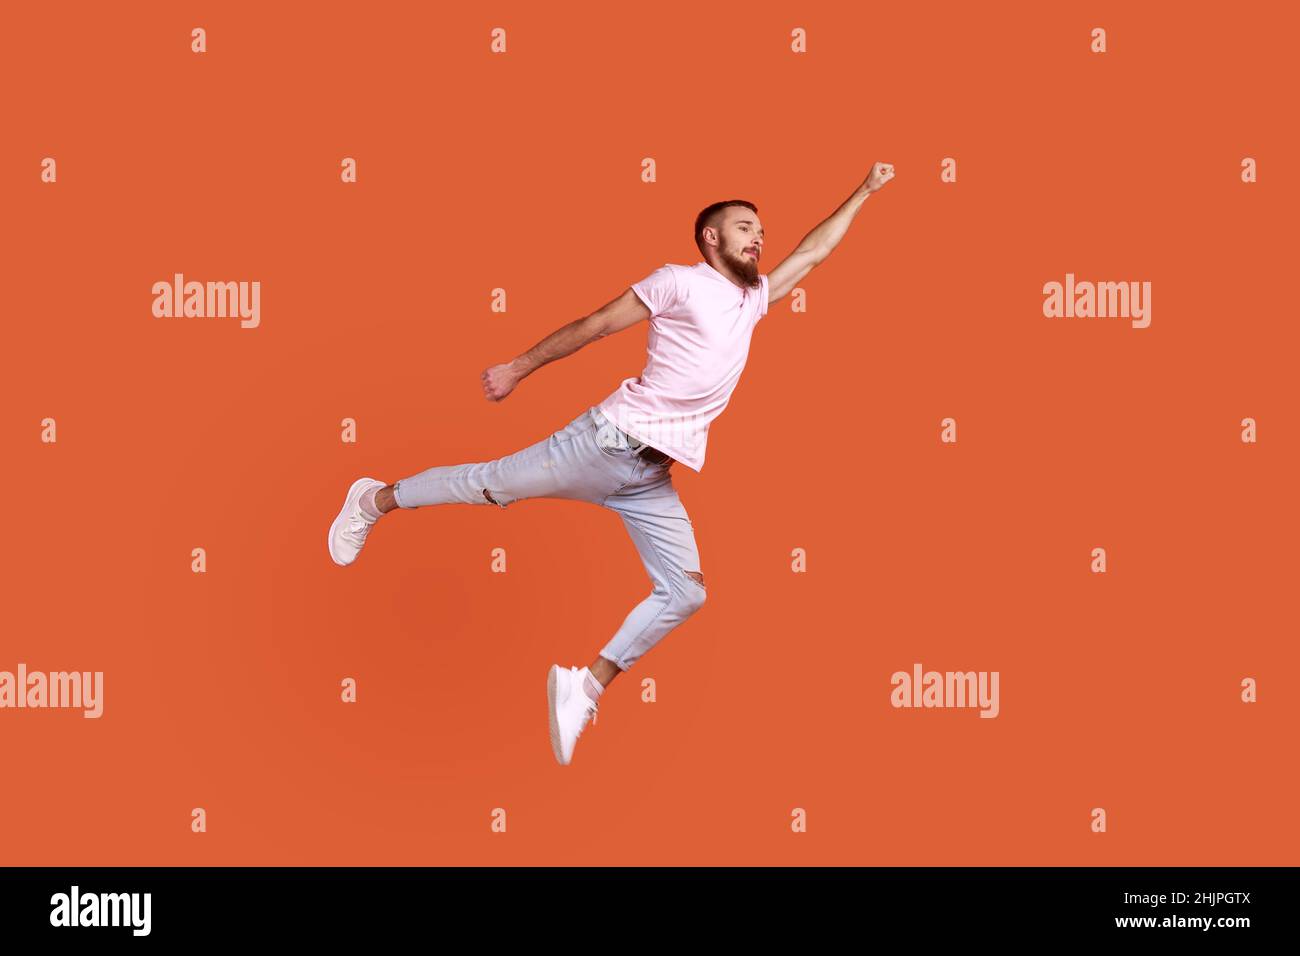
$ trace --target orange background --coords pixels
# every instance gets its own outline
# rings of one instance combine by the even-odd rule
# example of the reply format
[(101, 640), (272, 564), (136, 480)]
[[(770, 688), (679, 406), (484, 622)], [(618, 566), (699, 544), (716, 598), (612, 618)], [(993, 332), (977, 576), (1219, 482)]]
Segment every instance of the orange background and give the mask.
[[(0, 385), (7, 596), (0, 669), (105, 671), (105, 713), (1, 711), (0, 863), (15, 864), (1279, 864), (1296, 862), (1296, 414), (1294, 18), (1281, 3), (1234, 16), (1208, 4), (843, 5), (824, 3), (597, 5), (156, 4), (8, 7), (0, 34), (8, 367)], [(612, 686), (568, 769), (557, 766), (547, 744), (543, 677), (550, 664), (588, 664), (650, 584), (616, 515), (575, 501), (423, 509), (384, 520), (353, 567), (332, 564), (324, 537), (351, 481), (500, 456), (547, 436), (643, 367), (645, 325), (535, 373), (500, 405), (484, 401), (478, 374), (611, 299), (664, 262), (694, 263), (693, 216), (713, 200), (747, 197), (760, 207), (767, 272), (859, 185), (876, 159), (895, 163), (897, 178), (866, 204), (835, 254), (805, 280), (807, 314), (781, 300), (757, 326), (744, 379), (711, 433), (704, 473), (673, 468), (698, 536), (710, 602)], [(1001, 712), (891, 709), (889, 676), (919, 661), (928, 669), (1001, 671)], [(151, 285), (180, 270), (189, 280), (262, 281), (262, 322), (152, 317)], [(1043, 283), (1151, 280), (1153, 320), (1043, 318)], [(359, 680), (359, 703), (339, 703), (342, 677)], [(1109, 53), (1089, 52), (1092, 27), (1107, 28)], [(1239, 701), (1242, 677), (1259, 680), (1258, 704)], [(342, 418), (358, 420), (359, 444), (339, 442)], [(342, 157), (357, 158), (359, 183), (340, 183)], [(508, 289), (509, 313), (489, 312), (492, 288)], [(958, 183), (939, 182), (942, 157), (958, 159)], [(58, 184), (40, 183), (42, 157), (57, 158)], [(1109, 572), (1089, 573), (1092, 548), (1107, 548)], [(1240, 182), (1242, 157), (1257, 158), (1259, 183)], [(808, 30), (808, 54), (789, 52), (792, 28)], [(958, 420), (958, 444), (938, 442), (945, 416)], [(508, 549), (508, 573), (489, 572), (492, 548)], [(505, 56), (488, 52), (495, 26), (509, 31)], [(1239, 441), (1245, 416), (1259, 421), (1259, 444)], [(43, 417), (57, 419), (58, 444), (39, 442)], [(192, 27), (207, 28), (208, 53), (190, 52)], [(790, 572), (792, 548), (808, 549), (808, 573)], [(507, 809), (508, 833), (489, 832), (492, 808)], [(191, 808), (207, 809), (208, 833), (190, 832)], [(809, 832), (790, 833), (793, 807), (807, 809)], [(207, 549), (208, 573), (191, 573), (191, 548)], [(1095, 806), (1108, 810), (1109, 832), (1089, 832)], [(639, 701), (639, 680), (657, 680), (658, 702)], [(657, 159), (658, 182), (639, 181), (645, 156)]]

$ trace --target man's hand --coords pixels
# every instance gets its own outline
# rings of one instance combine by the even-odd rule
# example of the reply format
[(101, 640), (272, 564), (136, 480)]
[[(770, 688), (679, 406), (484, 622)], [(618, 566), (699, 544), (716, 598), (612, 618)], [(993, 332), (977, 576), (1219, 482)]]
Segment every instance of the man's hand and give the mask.
[(879, 190), (894, 177), (894, 168), (892, 164), (876, 162), (873, 166), (867, 178), (862, 185), (862, 190), (869, 194)]
[(506, 363), (491, 366), (483, 372), (481, 376), (485, 397), (490, 401), (499, 402), (511, 393), (521, 378), (514, 369), (513, 363)]

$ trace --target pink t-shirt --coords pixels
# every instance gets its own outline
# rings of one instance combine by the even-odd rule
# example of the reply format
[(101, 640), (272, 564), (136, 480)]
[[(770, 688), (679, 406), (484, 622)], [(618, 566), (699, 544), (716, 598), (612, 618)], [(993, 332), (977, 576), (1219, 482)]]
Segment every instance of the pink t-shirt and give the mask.
[(699, 472), (704, 462), (709, 424), (726, 408), (746, 362), (753, 329), (768, 309), (768, 275), (761, 274), (758, 289), (740, 288), (703, 260), (692, 266), (667, 263), (630, 287), (651, 311), (647, 362), (640, 377), (627, 378), (597, 407), (615, 426)]

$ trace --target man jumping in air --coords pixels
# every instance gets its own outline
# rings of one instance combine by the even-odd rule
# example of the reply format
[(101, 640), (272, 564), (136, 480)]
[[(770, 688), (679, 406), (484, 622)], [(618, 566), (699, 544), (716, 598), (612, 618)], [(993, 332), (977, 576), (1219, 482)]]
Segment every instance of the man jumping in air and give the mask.
[(596, 312), (565, 325), (513, 361), (488, 368), (481, 376), (486, 399), (502, 401), (529, 373), (590, 343), (649, 318), (648, 359), (640, 377), (624, 379), (613, 393), (546, 438), (518, 452), (487, 462), (433, 467), (390, 485), (366, 476), (353, 483), (327, 537), (330, 555), (339, 566), (353, 563), (375, 523), (390, 510), (453, 503), (506, 506), (528, 498), (574, 499), (604, 506), (620, 515), (652, 581), (652, 592), (632, 610), (590, 666), (550, 667), (547, 684), (550, 737), (555, 759), (567, 766), (588, 719), (595, 720), (600, 695), (612, 681), (703, 605), (706, 591), (692, 524), (672, 482), (670, 468), (677, 461), (698, 472), (702, 469), (709, 424), (726, 408), (746, 361), (753, 329), (772, 304), (786, 295), (839, 244), (865, 200), (894, 177), (893, 165), (876, 162), (865, 181), (768, 275), (758, 271), (765, 238), (755, 205), (743, 200), (719, 201), (698, 213), (694, 239), (704, 259), (692, 266), (666, 263)]

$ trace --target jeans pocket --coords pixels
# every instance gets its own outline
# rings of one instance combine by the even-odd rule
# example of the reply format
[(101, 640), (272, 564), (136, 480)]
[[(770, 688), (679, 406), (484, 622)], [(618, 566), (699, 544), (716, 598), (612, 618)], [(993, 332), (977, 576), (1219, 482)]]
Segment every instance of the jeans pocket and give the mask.
[(598, 417), (591, 424), (595, 443), (600, 452), (608, 457), (615, 458), (623, 458), (634, 457), (634, 453), (628, 444), (626, 436), (612, 423), (602, 417)]
[(637, 456), (630, 448), (613, 446), (607, 444), (597, 435), (597, 446), (601, 454), (609, 458), (619, 460), (635, 460)]

